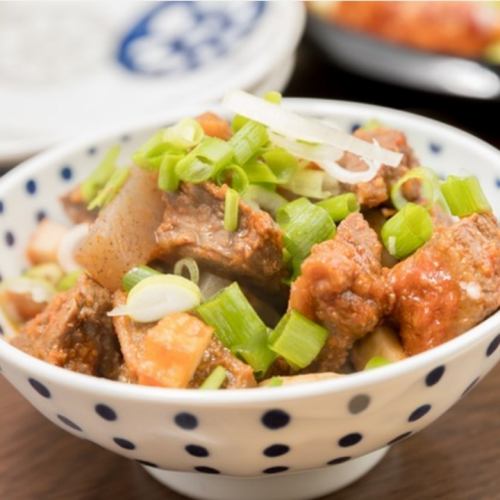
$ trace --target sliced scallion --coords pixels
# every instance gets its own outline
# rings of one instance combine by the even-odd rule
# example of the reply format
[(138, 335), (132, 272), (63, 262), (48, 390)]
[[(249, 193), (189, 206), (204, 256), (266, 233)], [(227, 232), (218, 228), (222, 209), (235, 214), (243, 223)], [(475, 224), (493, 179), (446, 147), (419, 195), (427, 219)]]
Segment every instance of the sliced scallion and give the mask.
[(225, 183), (231, 186), (235, 190), (240, 193), (244, 192), (247, 188), (249, 184), (249, 180), (246, 172), (242, 168), (235, 164), (231, 164), (222, 168), (217, 172), (216, 177), (216, 182), (220, 185)]
[(431, 238), (433, 230), (432, 218), (429, 213), (423, 206), (412, 203), (408, 203), (392, 217), (385, 222), (381, 231), (381, 235), (384, 245), (390, 254), (398, 259), (402, 259), (411, 254), (425, 243)]
[(80, 187), (81, 193), (83, 198), (88, 205), (91, 201), (96, 197), (100, 190), (104, 187), (115, 171), (117, 167), (116, 163), (120, 153), (120, 146), (116, 145), (108, 150), (103, 159), (95, 169), (82, 183)]
[(359, 211), (359, 204), (356, 195), (353, 193), (346, 193), (318, 202), (317, 205), (325, 209), (328, 213), (334, 222), (339, 222), (346, 218), (351, 213)]
[(196, 120), (192, 118), (185, 118), (176, 124), (166, 129), (163, 133), (162, 140), (178, 149), (189, 149), (199, 144), (204, 136), (204, 132), (200, 123)]
[(260, 208), (270, 213), (274, 216), (278, 210), (278, 209), (287, 204), (287, 200), (282, 196), (275, 192), (259, 185), (250, 185), (243, 194), (243, 198), (251, 204), (255, 204)]
[(164, 154), (179, 154), (184, 152), (183, 150), (175, 147), (164, 141), (164, 136), (167, 129), (162, 129), (157, 132), (142, 145), (132, 156), (134, 163), (141, 168), (155, 171), (160, 167)]
[(299, 167), (298, 160), (291, 154), (284, 149), (280, 148), (273, 148), (262, 154), (262, 159), (268, 166), (276, 177), (276, 182), (280, 184), (284, 184), (289, 182)]
[(122, 281), (122, 285), (124, 290), (128, 292), (137, 284), (141, 281), (149, 277), (162, 274), (160, 272), (148, 266), (142, 265), (144, 266), (138, 266), (131, 269), (123, 276)]
[(272, 377), (261, 384), (262, 387), (279, 387), (283, 385), (283, 381), (282, 377), (276, 376)]
[(225, 193), (224, 216), (224, 228), (228, 231), (235, 231), (238, 227), (239, 203), (240, 198), (238, 192), (231, 188), (227, 188)]
[(268, 137), (266, 127), (253, 121), (249, 121), (232, 136), (228, 143), (234, 153), (234, 158), (239, 165), (243, 165), (249, 161), (252, 157), (256, 155), (262, 146), (268, 142)]
[(76, 284), (80, 276), (82, 275), (83, 271), (77, 270), (64, 275), (61, 279), (60, 279), (56, 285), (56, 289), (59, 291), (66, 291), (73, 288)]
[(281, 104), (282, 99), (282, 95), (280, 92), (276, 91), (269, 91), (264, 94), (263, 98), (267, 101), (273, 104), (277, 104), (277, 105)]
[(245, 166), (245, 171), (248, 177), (249, 182), (253, 184), (258, 183), (264, 183), (275, 184), (279, 181), (276, 176), (268, 165), (262, 161), (255, 159), (251, 159)]
[(332, 195), (330, 191), (325, 191), (324, 187), (326, 180), (326, 173), (321, 170), (317, 170), (301, 168), (296, 171), (288, 182), (282, 185), (283, 188), (297, 195), (315, 199), (324, 199)]
[(93, 200), (89, 203), (88, 208), (90, 210), (103, 207), (110, 203), (119, 191), (129, 177), (130, 169), (126, 167), (122, 168), (117, 168), (108, 180), (105, 185)]
[(323, 327), (310, 320), (295, 310), (291, 310), (282, 318), (276, 327), (269, 336), (269, 343), (271, 350), (281, 356), (295, 369), (302, 369), (308, 366), (317, 356), (323, 347), (328, 337), (328, 331)]
[(452, 214), (461, 217), (466, 217), (475, 213), (491, 212), (491, 207), (486, 197), (483, 192), (478, 180), (475, 176), (461, 178), (454, 176), (450, 176), (441, 184), (441, 190)]
[(259, 317), (246, 298), (237, 283), (233, 283), (196, 309), (198, 313), (206, 323), (214, 328), (217, 336), (222, 343), (234, 353), (238, 353), (257, 373), (265, 373), (276, 356), (267, 346), (268, 335), (266, 326)]
[(175, 263), (173, 272), (177, 275), (182, 276), (186, 269), (189, 275), (189, 279), (196, 284), (200, 283), (199, 282), (200, 274), (198, 266), (196, 261), (192, 258), (184, 258), (179, 260)]
[(227, 374), (225, 368), (221, 366), (217, 366), (209, 375), (200, 386), (200, 390), (216, 390), (220, 388), (226, 380)]
[(391, 364), (391, 361), (381, 356), (374, 356), (367, 362), (364, 368), (364, 370), (369, 370), (377, 368)]
[(395, 183), (391, 190), (391, 200), (395, 208), (399, 210), (409, 202), (405, 197), (403, 193), (404, 185), (409, 181), (413, 180), (419, 182), (419, 198), (423, 202), (418, 204), (421, 204), (427, 208), (431, 208), (434, 204), (434, 203), (439, 201), (440, 194), (439, 185), (439, 180), (436, 174), (430, 169), (422, 167), (412, 169), (408, 172)]
[(161, 164), (159, 168), (158, 181), (158, 186), (160, 190), (168, 192), (173, 192), (177, 190), (179, 185), (180, 180), (176, 173), (176, 166), (182, 157), (183, 156), (177, 155), (165, 154), (162, 159)]
[(63, 271), (59, 265), (54, 263), (44, 263), (32, 267), (26, 270), (24, 276), (31, 278), (44, 280), (54, 285), (58, 283), (64, 275)]

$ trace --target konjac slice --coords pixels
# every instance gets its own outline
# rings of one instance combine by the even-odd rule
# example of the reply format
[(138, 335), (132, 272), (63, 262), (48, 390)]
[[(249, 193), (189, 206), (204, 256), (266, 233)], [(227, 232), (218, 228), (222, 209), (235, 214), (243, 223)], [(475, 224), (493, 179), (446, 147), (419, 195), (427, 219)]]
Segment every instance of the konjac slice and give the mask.
[(89, 235), (77, 253), (77, 260), (90, 274), (97, 281), (102, 285), (111, 290), (120, 289), (122, 276), (132, 267), (146, 263), (154, 256), (157, 247), (154, 232), (161, 222), (164, 208), (161, 192), (157, 189), (156, 180), (152, 174), (134, 167), (126, 183), (110, 204), (101, 211), (97, 219), (90, 229)]

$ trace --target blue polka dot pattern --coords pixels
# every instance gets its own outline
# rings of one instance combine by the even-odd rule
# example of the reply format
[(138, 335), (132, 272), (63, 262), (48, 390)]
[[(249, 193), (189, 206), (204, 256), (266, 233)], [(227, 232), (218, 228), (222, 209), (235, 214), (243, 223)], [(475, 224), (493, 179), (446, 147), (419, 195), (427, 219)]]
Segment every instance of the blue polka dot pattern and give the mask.
[(15, 238), (13, 233), (10, 231), (6, 231), (4, 235), (4, 238), (7, 246), (11, 247), (14, 246), (15, 242)]
[(126, 142), (130, 141), (131, 137), (129, 136), (131, 135), (125, 134), (121, 136), (121, 140), (122, 142)]
[(4, 202), (0, 200), (0, 214), (4, 212), (5, 206), (4, 207)]
[(114, 421), (118, 419), (116, 412), (110, 407), (104, 404), (100, 403), (95, 406), (95, 410), (98, 415), (104, 419), (108, 421)]
[(123, 438), (118, 437), (114, 437), (113, 440), (118, 446), (124, 449), (128, 450), (132, 450), (136, 448), (135, 444), (128, 440)]
[(445, 371), (445, 366), (442, 366), (442, 365), (435, 368), (430, 372), (428, 374), (426, 377), (425, 381), (427, 386), (432, 386), (438, 383), (442, 377)]
[(46, 218), (46, 214), (44, 210), (40, 210), (35, 214), (35, 218), (37, 222), (41, 222), (42, 220)]
[(356, 414), (360, 413), (366, 409), (369, 405), (370, 401), (370, 397), (365, 394), (361, 394), (354, 397), (349, 401), (348, 407), (350, 414)]
[(95, 155), (97, 151), (97, 148), (93, 146), (94, 147), (89, 147), (87, 150), (87, 154), (91, 156)]
[(220, 472), (216, 469), (211, 467), (205, 466), (197, 466), (193, 468), (195, 470), (202, 473), (213, 474), (219, 474)]
[(263, 454), (268, 457), (276, 457), (281, 456), (289, 452), (291, 448), (287, 445), (283, 444), (274, 444), (269, 446), (263, 450)]
[(330, 460), (331, 461), (327, 462), (327, 465), (337, 465), (348, 461), (352, 458), (348, 456), (343, 456)]
[(396, 437), (387, 443), (389, 445), (391, 445), (403, 440), (412, 435), (412, 431), (408, 431)]
[(264, 426), (270, 429), (275, 430), (284, 427), (288, 425), (290, 421), (290, 416), (285, 411), (278, 409), (274, 409), (266, 412), (262, 417), (262, 422)]
[(439, 144), (432, 142), (429, 143), (429, 148), (431, 152), (435, 154), (439, 154), (442, 150), (442, 146)]
[(197, 445), (187, 445), (185, 448), (186, 452), (193, 456), (198, 457), (207, 457), (210, 455), (209, 454), (208, 450), (204, 447)]
[(289, 468), (285, 466), (273, 466), (275, 467), (270, 467), (263, 470), (262, 472), (265, 474), (272, 474), (284, 472), (288, 470)]
[(59, 420), (67, 426), (74, 430), (82, 432), (80, 431), (82, 431), (81, 427), (76, 424), (72, 421), (66, 417), (62, 415), (58, 414), (57, 417)]
[(2, 335), (4, 335), (4, 331), (2, 326), (0, 324), (0, 335), (4, 336)]
[(418, 420), (424, 417), (431, 409), (431, 405), (427, 404), (426, 404), (419, 407), (411, 413), (411, 414), (408, 418), (408, 422), (413, 422)]
[(177, 425), (183, 429), (187, 430), (191, 430), (195, 429), (198, 425), (198, 421), (196, 417), (188, 412), (183, 412), (178, 414), (174, 417), (174, 421)]
[(71, 180), (73, 176), (73, 172), (70, 166), (64, 166), (60, 171), (60, 175), (63, 180), (67, 181)]
[(359, 443), (362, 439), (362, 435), (359, 433), (351, 433), (339, 439), (338, 444), (341, 447), (348, 447), (353, 446)]
[(488, 357), (492, 355), (497, 350), (500, 345), (500, 334), (498, 335), (497, 335), (489, 345), (486, 351), (486, 354)]
[(355, 133), (357, 129), (358, 130), (361, 126), (361, 124), (357, 123), (353, 123), (351, 126), (351, 133)]
[(500, 177), (497, 177), (495, 183), (496, 181), (496, 187), (499, 188), (500, 188)]
[(45, 385), (38, 381), (32, 378), (29, 378), (28, 381), (34, 390), (40, 395), (45, 398), (51, 398), (51, 394), (49, 390)]
[(158, 468), (158, 465), (154, 463), (148, 461), (136, 459), (138, 460), (135, 461), (142, 465), (149, 467), (156, 468)]
[(28, 194), (32, 195), (36, 193), (37, 187), (36, 181), (32, 179), (31, 179), (27, 181), (25, 185), (25, 188)]

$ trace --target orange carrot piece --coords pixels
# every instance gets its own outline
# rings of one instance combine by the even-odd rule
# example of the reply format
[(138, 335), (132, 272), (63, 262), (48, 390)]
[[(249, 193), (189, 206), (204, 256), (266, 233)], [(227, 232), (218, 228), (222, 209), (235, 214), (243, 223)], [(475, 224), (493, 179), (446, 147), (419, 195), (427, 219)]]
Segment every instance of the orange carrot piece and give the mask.
[(231, 136), (232, 132), (228, 122), (221, 117), (211, 112), (206, 112), (196, 118), (202, 127), (206, 135), (219, 138), (224, 140), (228, 140)]

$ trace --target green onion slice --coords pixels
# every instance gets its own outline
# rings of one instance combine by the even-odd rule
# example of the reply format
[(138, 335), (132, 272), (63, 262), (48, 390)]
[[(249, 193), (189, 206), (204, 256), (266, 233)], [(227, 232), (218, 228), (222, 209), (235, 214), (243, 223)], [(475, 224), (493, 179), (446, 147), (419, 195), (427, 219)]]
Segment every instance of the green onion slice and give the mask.
[(136, 285), (141, 281), (149, 277), (158, 275), (162, 274), (160, 272), (148, 266), (142, 265), (144, 266), (138, 266), (131, 269), (122, 277), (122, 284), (124, 291), (128, 292)]
[(216, 390), (220, 388), (226, 380), (227, 374), (226, 370), (221, 366), (217, 366), (203, 382), (200, 387), (201, 390)]
[(391, 364), (391, 361), (381, 356), (374, 356), (367, 362), (364, 368), (364, 370), (369, 370), (377, 368)]
[(486, 197), (483, 192), (478, 180), (475, 176), (461, 178), (454, 176), (450, 176), (441, 184), (441, 190), (452, 214), (461, 217), (466, 217), (475, 213), (491, 212), (491, 207)]
[(381, 122), (375, 119), (369, 119), (363, 124), (361, 128), (364, 130), (368, 131), (372, 131), (380, 128), (383, 126)]
[(271, 350), (285, 359), (289, 365), (296, 369), (302, 369), (308, 366), (317, 356), (323, 347), (328, 337), (328, 331), (323, 327), (310, 320), (295, 310), (291, 310), (282, 318), (276, 327), (269, 336), (269, 343)]
[(283, 188), (297, 195), (315, 199), (325, 199), (333, 194), (329, 191), (324, 189), (327, 180), (327, 176), (325, 172), (321, 170), (317, 170), (301, 168), (295, 172), (289, 182), (282, 185)]
[(284, 233), (284, 241), (285, 247), (291, 255), (294, 262), (294, 269), (297, 272), (303, 259), (307, 257), (313, 245), (334, 237), (336, 230), (335, 224), (326, 210), (312, 203), (305, 198), (300, 198), (285, 205), (278, 210), (276, 219)]
[(410, 180), (414, 179), (419, 181), (420, 185), (420, 193), (419, 198), (424, 202), (418, 204), (421, 204), (427, 208), (431, 208), (436, 202), (439, 202), (440, 195), (439, 184), (439, 180), (436, 174), (430, 169), (423, 167), (417, 167), (419, 168), (414, 168), (409, 171), (395, 183), (391, 190), (391, 200), (395, 208), (399, 210), (405, 206), (410, 201), (405, 198), (403, 191), (403, 186)]
[(275, 184), (279, 182), (276, 176), (268, 165), (262, 161), (255, 159), (251, 159), (244, 167), (245, 171), (248, 177), (249, 182), (253, 184), (257, 183), (262, 183)]
[(43, 280), (55, 285), (59, 282), (64, 275), (63, 271), (59, 265), (54, 263), (44, 263), (32, 267), (26, 270), (24, 276), (31, 278)]
[(176, 166), (182, 157), (181, 155), (177, 155), (165, 154), (162, 159), (159, 169), (158, 180), (158, 186), (160, 190), (168, 192), (173, 192), (177, 190), (179, 185), (180, 180), (176, 173)]
[(243, 199), (251, 205), (251, 206), (255, 204), (258, 207), (270, 213), (274, 216), (281, 207), (287, 204), (287, 200), (282, 196), (264, 187), (257, 185), (250, 185), (243, 194)]
[(169, 314), (176, 312), (188, 311), (197, 307), (201, 301), (201, 292), (197, 285), (191, 281), (183, 277), (170, 274), (160, 274), (144, 278), (131, 289), (127, 297), (126, 305), (117, 307), (107, 314), (110, 316), (119, 316), (126, 315), (132, 318), (134, 321), (144, 323), (158, 321)]
[(429, 213), (423, 206), (412, 203), (408, 203), (398, 212), (384, 223), (381, 232), (381, 236), (385, 247), (391, 255), (401, 260), (411, 254), (425, 243), (431, 238), (433, 230), (432, 218)]
[(160, 167), (164, 154), (180, 154), (184, 153), (184, 150), (175, 147), (164, 141), (164, 137), (166, 129), (161, 129), (156, 133), (131, 156), (135, 164), (141, 168), (156, 171)]
[(234, 153), (234, 158), (239, 165), (244, 165), (253, 157), (258, 153), (262, 146), (263, 146), (268, 142), (267, 127), (253, 121), (249, 121), (232, 136), (228, 143)]
[(276, 183), (281, 184), (285, 184), (291, 181), (292, 178), (300, 166), (296, 157), (295, 157), (284, 149), (280, 148), (272, 148), (262, 154), (262, 159), (268, 166), (276, 177)]
[(233, 189), (240, 193), (244, 192), (247, 188), (249, 184), (249, 180), (246, 172), (242, 168), (234, 164), (233, 164), (223, 167), (217, 172), (215, 180), (220, 185), (225, 183), (230, 185)]
[(65, 275), (60, 279), (56, 285), (56, 289), (59, 291), (66, 291), (73, 288), (76, 284), (79, 278), (84, 272), (80, 270), (76, 270)]
[(81, 193), (84, 200), (88, 204), (96, 197), (99, 192), (106, 184), (112, 176), (116, 169), (116, 165), (120, 152), (120, 146), (116, 145), (108, 150), (101, 162), (95, 169), (82, 183), (80, 187)]
[(276, 376), (272, 377), (261, 384), (261, 387), (279, 387), (283, 385), (283, 381), (282, 377)]
[(175, 148), (187, 150), (193, 147), (200, 143), (204, 136), (203, 128), (197, 120), (190, 118), (185, 118), (176, 124), (164, 130), (162, 139)]
[(359, 211), (360, 207), (355, 194), (353, 193), (346, 193), (318, 202), (316, 205), (325, 209), (328, 213), (334, 222), (339, 222), (346, 218), (351, 213)]
[(196, 261), (192, 258), (184, 258), (179, 260), (175, 263), (173, 272), (176, 275), (182, 276), (186, 269), (189, 275), (189, 279), (194, 283), (198, 285), (200, 276), (199, 268)]
[(240, 198), (238, 192), (228, 187), (225, 194), (224, 213), (224, 228), (228, 231), (235, 231), (238, 227), (239, 203)]
[(208, 301), (198, 307), (197, 312), (206, 323), (214, 328), (217, 336), (222, 343), (234, 353), (238, 355), (251, 366), (256, 373), (264, 374), (274, 360), (276, 356), (268, 347), (267, 343), (268, 339), (267, 328), (245, 297), (237, 283), (236, 282), (222, 290)]
[(88, 208), (90, 210), (97, 208), (102, 208), (111, 202), (118, 193), (128, 178), (130, 173), (130, 168), (127, 167), (123, 168), (117, 168), (104, 186), (95, 198), (89, 203)]

